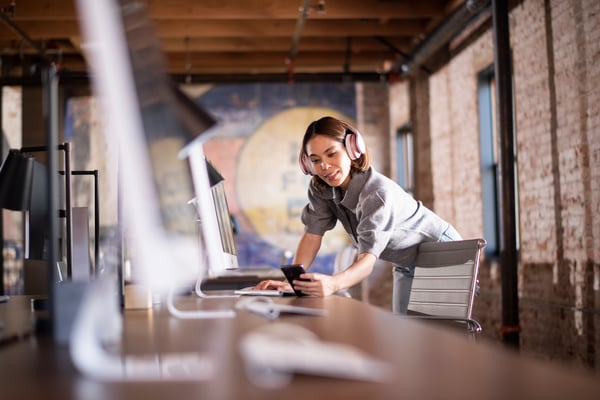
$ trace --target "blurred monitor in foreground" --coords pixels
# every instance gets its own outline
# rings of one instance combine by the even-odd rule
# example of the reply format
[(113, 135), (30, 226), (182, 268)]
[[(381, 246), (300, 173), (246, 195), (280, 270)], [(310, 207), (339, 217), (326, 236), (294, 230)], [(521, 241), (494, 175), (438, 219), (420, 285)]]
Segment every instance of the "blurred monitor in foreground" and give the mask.
[[(210, 267), (222, 265), (223, 247), (213, 200), (203, 148), (206, 132), (216, 121), (175, 86), (165, 72), (163, 57), (154, 29), (146, 13), (146, 5), (141, 2), (125, 0), (108, 0), (99, 2), (79, 1), (80, 25), (85, 43), (86, 57), (91, 73), (94, 92), (99, 97), (104, 117), (104, 130), (109, 142), (118, 148), (118, 170), (121, 181), (120, 188), (122, 215), (132, 267), (132, 279), (149, 285), (154, 291), (166, 292), (175, 286), (188, 284), (203, 277)], [(197, 231), (197, 217), (200, 221), (201, 246), (199, 250)], [(195, 209), (187, 202), (195, 198), (197, 202)]]
[[(110, 165), (118, 165), (121, 208), (120, 221), (124, 226), (134, 279), (150, 288), (154, 294), (167, 294), (167, 307), (173, 316), (184, 318), (217, 318), (235, 316), (234, 310), (177, 310), (172, 299), (175, 289), (203, 278), (210, 266), (218, 265), (222, 247), (203, 148), (206, 132), (215, 122), (213, 118), (181, 92), (165, 73), (163, 58), (154, 29), (147, 15), (145, 2), (130, 0), (78, 0), (76, 4), (87, 62), (91, 75), (94, 93), (99, 98), (103, 117), (103, 130), (116, 158)], [(159, 379), (158, 375), (146, 372), (157, 365), (151, 361), (128, 356), (123, 360), (119, 355), (106, 351), (103, 343), (120, 338), (122, 316), (116, 308), (116, 296), (110, 296), (110, 281), (100, 277), (88, 289), (73, 327), (70, 345), (72, 360), (80, 371), (97, 379), (119, 380), (128, 379)], [(201, 246), (198, 245), (196, 211), (199, 219)], [(194, 197), (198, 203), (195, 211), (188, 202)], [(128, 365), (142, 366), (128, 371)]]

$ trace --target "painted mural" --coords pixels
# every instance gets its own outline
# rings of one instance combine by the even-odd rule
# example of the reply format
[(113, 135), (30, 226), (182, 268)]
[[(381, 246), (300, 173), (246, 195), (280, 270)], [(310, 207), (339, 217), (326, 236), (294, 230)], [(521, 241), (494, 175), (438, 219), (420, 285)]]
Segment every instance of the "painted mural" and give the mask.
[[(194, 86), (185, 88), (198, 102), (218, 119), (219, 123), (208, 133), (211, 138), (205, 145), (206, 155), (224, 177), (229, 208), (236, 223), (236, 244), (240, 267), (267, 266), (277, 267), (292, 254), (303, 231), (300, 214), (307, 201), (306, 191), (310, 177), (303, 175), (298, 166), (298, 154), (302, 137), (308, 124), (327, 114), (353, 122), (356, 114), (354, 85), (350, 83), (334, 84), (314, 84), (251, 84), (212, 86)], [(312, 267), (312, 271), (331, 272), (335, 252), (347, 243), (347, 237), (340, 226), (325, 235), (322, 251)]]

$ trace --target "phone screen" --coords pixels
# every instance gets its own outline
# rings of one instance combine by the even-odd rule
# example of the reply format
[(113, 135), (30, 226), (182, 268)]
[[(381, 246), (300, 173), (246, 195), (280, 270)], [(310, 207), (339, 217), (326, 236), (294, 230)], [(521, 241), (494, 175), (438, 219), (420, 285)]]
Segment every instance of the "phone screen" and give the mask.
[(306, 272), (302, 264), (293, 264), (291, 265), (284, 265), (280, 267), (285, 276), (297, 296), (307, 296), (301, 291), (293, 288), (293, 280), (311, 281), (308, 279), (303, 279), (298, 276)]

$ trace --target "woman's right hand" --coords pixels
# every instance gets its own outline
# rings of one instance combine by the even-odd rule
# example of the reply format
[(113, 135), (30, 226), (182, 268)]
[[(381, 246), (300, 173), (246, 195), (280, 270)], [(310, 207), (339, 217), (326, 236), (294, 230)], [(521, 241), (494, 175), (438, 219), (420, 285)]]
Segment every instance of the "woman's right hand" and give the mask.
[(286, 281), (269, 280), (266, 280), (259, 282), (255, 287), (256, 290), (274, 290), (291, 291), (292, 289), (288, 282)]

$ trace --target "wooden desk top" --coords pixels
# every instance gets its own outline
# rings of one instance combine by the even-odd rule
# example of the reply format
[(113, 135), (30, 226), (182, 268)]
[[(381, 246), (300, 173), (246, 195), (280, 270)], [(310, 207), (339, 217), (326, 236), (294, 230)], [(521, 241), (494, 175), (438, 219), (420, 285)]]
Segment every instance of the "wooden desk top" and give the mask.
[[(213, 378), (197, 382), (106, 382), (96, 381), (80, 374), (72, 365), (68, 348), (54, 345), (49, 337), (35, 336), (0, 346), (0, 397), (8, 399), (36, 398), (55, 399), (117, 399), (121, 398), (150, 399), (272, 399), (281, 400), (330, 398), (335, 399), (525, 399), (597, 399), (600, 394), (600, 379), (552, 365), (540, 363), (486, 344), (469, 341), (466, 335), (445, 331), (426, 322), (407, 319), (355, 300), (333, 296), (325, 298), (277, 298), (276, 302), (327, 309), (330, 315), (324, 317), (285, 315), (273, 321), (246, 311), (238, 311), (235, 319), (185, 320), (173, 318), (164, 307), (159, 306), (152, 310), (129, 310), (125, 312), (123, 350), (125, 354), (140, 354), (172, 352), (199, 352), (210, 356), (214, 369)], [(324, 340), (350, 344), (393, 365), (395, 378), (387, 383), (375, 383), (302, 375), (295, 375), (289, 385), (279, 389), (266, 389), (255, 386), (248, 379), (238, 347), (241, 338), (249, 331), (276, 322), (286, 322), (307, 328)], [(192, 296), (178, 299), (178, 308), (189, 310), (231, 308), (238, 299), (201, 299)]]

